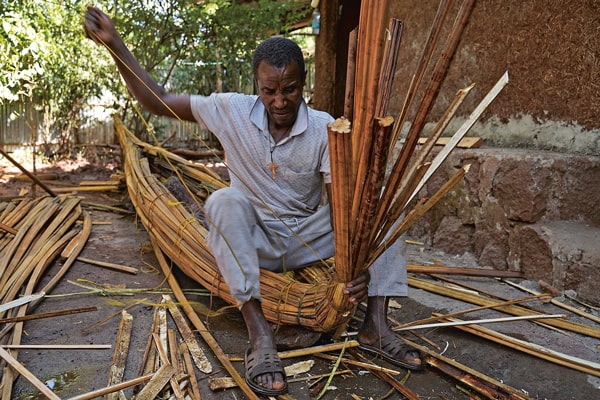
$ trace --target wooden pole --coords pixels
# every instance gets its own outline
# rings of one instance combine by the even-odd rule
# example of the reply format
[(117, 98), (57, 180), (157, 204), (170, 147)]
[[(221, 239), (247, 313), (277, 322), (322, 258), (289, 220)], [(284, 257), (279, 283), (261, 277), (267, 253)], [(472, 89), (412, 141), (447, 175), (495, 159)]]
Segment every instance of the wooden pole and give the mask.
[(57, 194), (52, 191), (49, 187), (42, 182), (34, 175), (27, 170), (15, 160), (7, 153), (0, 147), (0, 153), (8, 160), (18, 168), (34, 182), (47, 192), (51, 197), (57, 197)]

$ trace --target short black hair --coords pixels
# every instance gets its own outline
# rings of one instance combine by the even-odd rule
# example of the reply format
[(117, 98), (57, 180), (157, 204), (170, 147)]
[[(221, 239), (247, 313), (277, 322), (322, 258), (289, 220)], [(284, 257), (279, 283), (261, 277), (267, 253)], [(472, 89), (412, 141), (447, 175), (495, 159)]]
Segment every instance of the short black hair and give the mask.
[(259, 64), (263, 61), (277, 68), (281, 68), (291, 64), (294, 60), (297, 62), (303, 77), (305, 74), (305, 67), (303, 54), (298, 44), (291, 40), (283, 37), (276, 36), (265, 40), (257, 46), (254, 53), (252, 66), (255, 78), (256, 76)]

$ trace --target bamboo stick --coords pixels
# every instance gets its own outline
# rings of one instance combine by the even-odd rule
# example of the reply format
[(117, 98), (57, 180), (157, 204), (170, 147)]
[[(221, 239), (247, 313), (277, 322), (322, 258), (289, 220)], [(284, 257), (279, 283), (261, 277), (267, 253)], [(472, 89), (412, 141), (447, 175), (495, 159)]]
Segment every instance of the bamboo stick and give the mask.
[[(525, 353), (547, 361), (579, 371), (593, 376), (600, 377), (600, 364), (562, 353), (522, 340), (482, 327), (476, 326), (464, 326), (461, 323), (457, 328), (475, 335)], [(455, 318), (450, 318), (449, 321), (458, 323), (465, 322)]]
[(45, 396), (49, 399), (54, 400), (60, 400), (60, 398), (55, 394), (42, 382), (34, 375), (22, 365), (7, 351), (4, 348), (0, 347), (0, 356), (7, 362), (21, 375), (26, 379), (37, 389)]
[[(439, 285), (412, 277), (408, 277), (408, 285), (462, 301), (480, 305), (486, 305), (497, 304), (497, 301), (481, 296), (462, 291), (453, 290)], [(544, 322), (552, 326), (596, 338), (600, 338), (600, 329), (595, 328), (570, 321), (559, 319), (550, 319)], [(529, 315), (536, 314), (536, 312), (515, 305), (500, 306), (497, 310), (514, 315)]]
[(79, 256), (77, 259), (78, 261), (110, 269), (122, 272), (124, 272), (136, 275), (138, 273), (138, 269), (133, 267), (121, 265), (113, 263), (95, 260), (84, 257)]

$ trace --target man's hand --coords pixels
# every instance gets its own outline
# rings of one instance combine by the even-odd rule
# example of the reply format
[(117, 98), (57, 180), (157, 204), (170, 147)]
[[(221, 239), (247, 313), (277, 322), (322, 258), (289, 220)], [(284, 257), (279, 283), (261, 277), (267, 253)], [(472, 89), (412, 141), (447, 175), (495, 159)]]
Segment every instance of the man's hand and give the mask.
[(367, 297), (368, 293), (368, 285), (370, 281), (370, 276), (368, 270), (355, 279), (347, 283), (345, 288), (344, 293), (348, 295), (349, 299), (352, 303), (357, 304), (363, 301)]
[(84, 30), (88, 38), (89, 38), (97, 42), (108, 46), (112, 43), (114, 39), (119, 37), (114, 25), (108, 16), (98, 8), (92, 6), (88, 6), (84, 21)]

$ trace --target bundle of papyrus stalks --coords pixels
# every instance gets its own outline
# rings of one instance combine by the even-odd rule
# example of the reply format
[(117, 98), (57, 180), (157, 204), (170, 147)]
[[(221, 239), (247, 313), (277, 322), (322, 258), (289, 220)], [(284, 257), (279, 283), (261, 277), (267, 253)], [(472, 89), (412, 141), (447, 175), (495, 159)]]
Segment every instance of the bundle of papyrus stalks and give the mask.
[[(438, 57), (433, 56), (452, 2), (443, 0), (440, 4), (421, 58), (405, 96), (402, 110), (397, 117), (387, 116), (386, 111), (390, 96), (402, 29), (401, 21), (387, 19), (388, 1), (362, 1), (359, 27), (351, 36), (351, 48), (356, 45), (355, 58), (349, 57), (347, 80), (345, 115), (328, 126), (332, 170), (332, 206), (334, 211), (335, 259), (337, 278), (345, 283), (361, 274), (419, 218), (458, 182), (468, 170), (468, 165), (461, 168), (430, 198), (422, 198), (414, 203), (415, 196), (492, 100), (507, 82), (506, 73), (463, 125), (456, 131), (446, 147), (431, 161), (430, 153), (437, 140), (448, 126), (471, 87), (459, 90), (423, 146), (416, 148), (436, 99), (475, 0), (465, 0), (461, 4), (453, 25)], [(411, 123), (399, 152), (395, 156), (394, 147), (398, 142), (401, 130), (407, 120)], [(409, 111), (414, 109), (414, 115), (409, 116)], [(428, 70), (432, 75), (425, 79)], [(434, 59), (436, 64), (429, 68)]]

